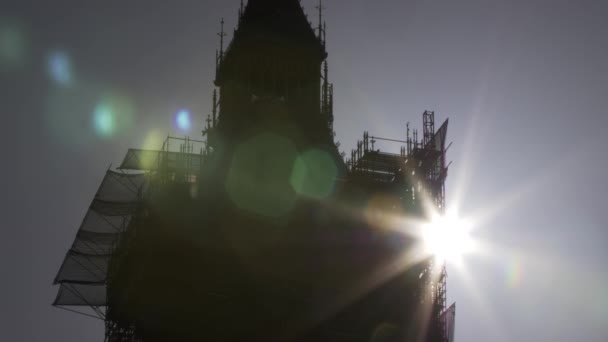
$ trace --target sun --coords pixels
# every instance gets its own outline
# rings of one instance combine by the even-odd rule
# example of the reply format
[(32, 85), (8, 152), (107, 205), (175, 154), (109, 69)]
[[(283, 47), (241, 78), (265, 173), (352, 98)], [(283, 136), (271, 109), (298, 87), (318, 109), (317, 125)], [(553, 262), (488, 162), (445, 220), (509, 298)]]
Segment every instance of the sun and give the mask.
[(432, 218), (430, 222), (422, 226), (422, 234), (425, 251), (430, 254), (435, 256), (437, 260), (453, 263), (459, 263), (463, 255), (469, 252), (473, 249), (473, 241), (470, 234), (471, 226), (467, 220), (461, 218), (456, 214), (451, 212), (445, 215), (437, 215)]

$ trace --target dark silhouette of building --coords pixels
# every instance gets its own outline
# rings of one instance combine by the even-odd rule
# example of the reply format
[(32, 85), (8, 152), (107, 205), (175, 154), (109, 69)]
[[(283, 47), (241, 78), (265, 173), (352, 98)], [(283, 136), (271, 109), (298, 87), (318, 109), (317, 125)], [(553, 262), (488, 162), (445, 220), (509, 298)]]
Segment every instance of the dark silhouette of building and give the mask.
[(296, 128), (299, 134), (295, 141), (299, 147), (310, 144), (331, 145), (330, 113), (321, 110), (320, 101), (321, 88), (320, 77), (321, 66), (327, 55), (324, 42), (315, 35), (298, 1), (285, 1), (253, 0), (248, 3), (241, 17), (233, 39), (225, 53), (220, 49), (216, 80), (215, 84), (220, 88), (220, 97), (221, 119), (217, 128), (223, 138), (232, 143), (238, 143), (241, 139), (250, 135), (252, 129), (259, 128), (266, 131), (270, 125), (282, 132), (283, 126), (290, 125)]
[[(87, 306), (106, 322), (106, 341), (447, 341), (445, 310), (445, 268), (418, 251), (419, 239), (394, 229), (428, 217), (431, 210), (440, 211), (444, 208), (445, 144), (447, 121), (436, 131), (433, 112), (425, 112), (422, 138), (408, 128), (403, 140), (372, 137), (366, 132), (347, 160), (339, 153), (333, 130), (333, 85), (329, 83), (321, 3), (319, 7), (319, 25), (315, 33), (297, 0), (251, 0), (242, 8), (232, 42), (224, 49), (223, 22), (220, 37), (212, 112), (203, 131), (206, 141), (168, 137), (160, 151), (130, 149), (117, 171), (108, 170), (55, 281), (61, 285), (54, 305), (64, 308)], [(399, 154), (394, 154), (374, 149), (377, 141), (403, 143)]]

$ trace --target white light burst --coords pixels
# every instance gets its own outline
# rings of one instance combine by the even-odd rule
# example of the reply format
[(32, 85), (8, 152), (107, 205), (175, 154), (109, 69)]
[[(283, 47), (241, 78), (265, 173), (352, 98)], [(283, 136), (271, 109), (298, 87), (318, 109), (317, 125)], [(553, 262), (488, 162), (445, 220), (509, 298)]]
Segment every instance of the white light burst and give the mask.
[(437, 215), (433, 217), (431, 221), (423, 226), (423, 239), (425, 247), (427, 253), (434, 255), (439, 260), (454, 263), (459, 263), (463, 255), (472, 251), (473, 247), (473, 240), (470, 234), (471, 230), (471, 226), (467, 220), (461, 218), (454, 212), (450, 212), (445, 215)]

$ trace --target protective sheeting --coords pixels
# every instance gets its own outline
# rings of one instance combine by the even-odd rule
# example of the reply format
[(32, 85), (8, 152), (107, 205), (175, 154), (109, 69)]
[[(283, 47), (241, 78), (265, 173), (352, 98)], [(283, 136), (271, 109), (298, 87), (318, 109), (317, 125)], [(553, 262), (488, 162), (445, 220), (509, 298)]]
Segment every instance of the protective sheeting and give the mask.
[(100, 254), (89, 255), (80, 253), (70, 250), (65, 258), (63, 263), (55, 280), (56, 283), (98, 284), (104, 284), (106, 279), (107, 274), (108, 264), (111, 254), (100, 255)]
[(54, 305), (67, 306), (104, 306), (106, 303), (106, 285), (86, 285), (65, 283), (60, 286), (58, 294), (54, 303)]
[(126, 174), (108, 170), (85, 216), (74, 241), (63, 262), (55, 279), (55, 284), (61, 284), (54, 304), (64, 306), (103, 306), (106, 302), (106, 286), (107, 276), (110, 259), (119, 240), (129, 225), (132, 217), (136, 211), (143, 193), (147, 192), (148, 184), (148, 178), (145, 173), (135, 174)]
[(161, 167), (167, 170), (200, 170), (205, 155), (182, 152), (173, 152), (133, 149), (129, 149), (124, 159), (119, 168), (125, 170), (136, 170), (155, 171), (160, 169)]
[(142, 173), (130, 174), (108, 170), (95, 196), (95, 200), (117, 203), (132, 203), (138, 199), (147, 189), (148, 179), (147, 175)]
[(112, 254), (116, 238), (116, 233), (103, 233), (80, 230), (78, 233), (70, 251), (79, 254), (90, 256), (107, 255)]
[(433, 140), (435, 145), (435, 150), (440, 152), (444, 152), (445, 148), (446, 137), (447, 137), (448, 120), (447, 118), (444, 122), (436, 132)]
[(455, 313), (456, 307), (454, 302), (452, 305), (445, 310), (443, 312), (441, 315), (441, 319), (445, 325), (446, 329), (447, 341), (450, 342), (454, 342), (455, 332)]

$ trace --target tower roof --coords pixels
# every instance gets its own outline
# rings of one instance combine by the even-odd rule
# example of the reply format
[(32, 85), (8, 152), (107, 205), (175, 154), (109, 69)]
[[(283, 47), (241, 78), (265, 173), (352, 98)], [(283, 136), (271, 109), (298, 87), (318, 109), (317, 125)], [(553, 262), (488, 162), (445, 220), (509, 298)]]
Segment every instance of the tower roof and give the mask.
[(243, 14), (231, 44), (231, 48), (246, 42), (257, 43), (264, 41), (279, 44), (296, 45), (302, 48), (311, 48), (318, 51), (323, 59), (325, 55), (325, 50), (322, 43), (315, 34), (298, 0), (249, 0)]

